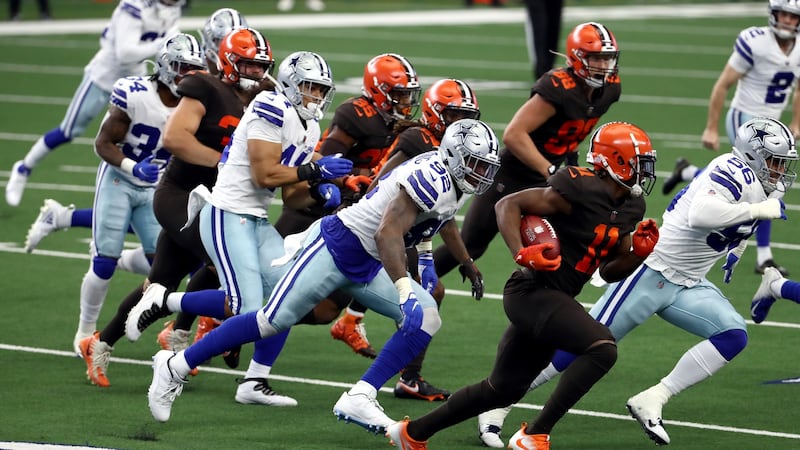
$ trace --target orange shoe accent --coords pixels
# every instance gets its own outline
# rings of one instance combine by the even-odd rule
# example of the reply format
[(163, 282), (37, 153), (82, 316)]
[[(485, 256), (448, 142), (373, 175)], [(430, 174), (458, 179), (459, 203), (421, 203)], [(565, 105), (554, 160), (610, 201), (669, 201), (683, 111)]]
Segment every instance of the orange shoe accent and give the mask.
[(512, 436), (509, 442), (508, 449), (526, 450), (550, 450), (550, 434), (526, 434), (527, 423), (523, 422), (519, 431)]
[(194, 339), (195, 343), (201, 339), (209, 332), (218, 327), (221, 323), (219, 320), (214, 318), (205, 316), (202, 316), (198, 318), (197, 330)]
[(106, 388), (110, 386), (110, 382), (105, 374), (109, 362), (110, 352), (114, 349), (103, 342), (99, 339), (100, 332), (96, 330), (94, 334), (85, 338), (80, 341), (79, 345), (81, 353), (87, 365), (87, 379), (97, 386)]
[(402, 450), (427, 450), (427, 441), (419, 441), (411, 438), (407, 430), (409, 419), (407, 415), (403, 420), (388, 427), (385, 436), (389, 438), (392, 446), (398, 447)]
[(169, 342), (169, 337), (172, 332), (174, 328), (174, 322), (175, 321), (171, 320), (166, 322), (164, 327), (162, 331), (157, 335), (157, 340), (162, 350), (166, 350), (173, 351)]
[(367, 339), (364, 326), (361, 322), (364, 317), (357, 317), (346, 312), (334, 324), (331, 328), (330, 333), (333, 338), (344, 342), (355, 352), (365, 357), (373, 359), (378, 355)]

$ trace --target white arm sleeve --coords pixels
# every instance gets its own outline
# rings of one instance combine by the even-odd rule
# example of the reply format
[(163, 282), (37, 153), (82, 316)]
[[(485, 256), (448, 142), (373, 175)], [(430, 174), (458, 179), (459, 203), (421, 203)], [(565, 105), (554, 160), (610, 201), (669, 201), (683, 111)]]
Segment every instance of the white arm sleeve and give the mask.
[(689, 226), (703, 228), (719, 228), (743, 223), (752, 220), (750, 203), (745, 202), (741, 203), (732, 203), (722, 196), (718, 195), (697, 195), (693, 200), (689, 211), (688, 218)]

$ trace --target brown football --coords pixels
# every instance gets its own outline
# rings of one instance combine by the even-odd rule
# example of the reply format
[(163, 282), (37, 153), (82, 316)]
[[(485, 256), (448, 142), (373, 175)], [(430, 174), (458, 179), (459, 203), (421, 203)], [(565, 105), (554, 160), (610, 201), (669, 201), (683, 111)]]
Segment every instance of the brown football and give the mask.
[(523, 245), (528, 246), (536, 244), (552, 243), (555, 247), (543, 253), (549, 258), (556, 258), (560, 253), (560, 243), (556, 231), (548, 220), (535, 215), (527, 215), (522, 217), (520, 229), (522, 241)]

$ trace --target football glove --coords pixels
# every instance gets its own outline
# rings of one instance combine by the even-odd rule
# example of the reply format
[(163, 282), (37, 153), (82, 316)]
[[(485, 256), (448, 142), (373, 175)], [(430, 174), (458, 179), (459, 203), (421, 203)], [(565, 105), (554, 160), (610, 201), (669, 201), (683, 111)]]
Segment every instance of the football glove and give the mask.
[(723, 279), (724, 283), (730, 283), (732, 276), (734, 270), (745, 250), (747, 245), (747, 240), (743, 240), (736, 246), (728, 249), (725, 262), (721, 268), (724, 272), (724, 276)]
[(430, 250), (425, 252), (419, 252), (418, 259), (418, 273), (419, 271), (422, 286), (427, 292), (432, 294), (438, 282), (438, 277), (435, 269), (432, 252)]
[(518, 265), (539, 271), (556, 271), (560, 266), (562, 258), (560, 254), (555, 258), (551, 259), (546, 257), (543, 253), (554, 248), (553, 243), (545, 243), (541, 244), (536, 244), (521, 248), (515, 256), (515, 261)]
[(632, 238), (632, 249), (633, 253), (641, 258), (647, 258), (653, 250), (659, 238), (659, 231), (656, 222), (652, 219), (646, 219), (638, 224), (637, 228), (634, 232)]
[(363, 175), (350, 175), (344, 178), (344, 185), (351, 190), (356, 193), (363, 193), (369, 186), (372, 182), (372, 179), (370, 177)]
[(298, 177), (300, 181), (308, 180), (323, 179), (329, 180), (345, 176), (351, 172), (353, 164), (349, 159), (343, 158), (337, 155), (321, 157), (319, 160), (310, 162), (302, 165), (297, 168)]
[(137, 178), (148, 183), (155, 183), (158, 179), (160, 166), (151, 163), (154, 157), (152, 154), (141, 161), (136, 163), (132, 170), (132, 174)]
[(459, 271), (462, 277), (462, 282), (469, 278), (472, 284), (471, 289), (472, 295), (475, 300), (481, 300), (484, 294), (484, 282), (482, 274), (472, 260), (469, 264), (463, 264), (459, 266)]
[(405, 335), (410, 335), (417, 331), (422, 327), (423, 315), (422, 307), (418, 303), (416, 295), (412, 292), (410, 292), (405, 299), (401, 299), (400, 308), (403, 317), (400, 328), (401, 332)]
[(328, 209), (332, 209), (338, 206), (341, 202), (341, 192), (337, 185), (330, 182), (323, 182), (316, 184), (311, 184), (310, 193), (313, 199), (315, 199), (318, 203), (322, 203), (324, 208)]

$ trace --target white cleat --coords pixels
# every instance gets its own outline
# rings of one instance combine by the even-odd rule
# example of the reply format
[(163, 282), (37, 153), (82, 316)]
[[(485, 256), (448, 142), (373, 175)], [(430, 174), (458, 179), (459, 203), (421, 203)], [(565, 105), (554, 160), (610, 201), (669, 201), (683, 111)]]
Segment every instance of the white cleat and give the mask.
[(501, 438), (501, 432), (505, 419), (511, 410), (511, 406), (503, 408), (499, 408), (487, 411), (478, 415), (479, 437), (483, 445), (492, 448), (504, 448), (505, 445)]
[(762, 323), (766, 318), (770, 309), (775, 302), (778, 295), (773, 291), (771, 287), (774, 281), (780, 280), (782, 276), (778, 268), (772, 267), (766, 267), (764, 271), (761, 282), (753, 298), (751, 305), (751, 318), (756, 323)]
[(270, 406), (287, 407), (292, 407), (297, 406), (298, 402), (293, 398), (278, 393), (272, 390), (266, 378), (245, 378), (237, 381), (239, 384), (235, 397), (236, 402), (243, 404), (261, 404)]
[(126, 337), (132, 342), (136, 342), (147, 327), (161, 318), (170, 315), (166, 305), (167, 288), (159, 283), (151, 283), (144, 292), (142, 297), (136, 305), (130, 311), (126, 320), (125, 327)]
[(527, 425), (526, 423), (522, 423), (520, 428), (510, 439), (507, 448), (515, 450), (550, 450), (550, 436), (547, 434), (536, 434), (530, 435), (525, 432)]
[(175, 356), (175, 353), (167, 350), (160, 350), (153, 358), (153, 379), (148, 390), (148, 404), (152, 415), (157, 422), (165, 422), (169, 420), (172, 406), (177, 396), (181, 394), (187, 379), (179, 376), (171, 369), (170, 364), (171, 359)]
[(291, 10), (294, 6), (294, 0), (279, 0), (277, 5), (277, 9), (282, 12), (286, 12)]
[(15, 207), (20, 204), (27, 180), (32, 170), (24, 166), (22, 159), (13, 164), (10, 175), (6, 185), (5, 192), (6, 201), (10, 206)]
[(363, 427), (368, 431), (377, 434), (385, 434), (388, 426), (396, 422), (390, 418), (385, 414), (383, 409), (376, 399), (371, 398), (365, 394), (357, 394), (351, 395), (345, 391), (333, 407), (333, 414), (340, 420), (344, 420), (346, 424), (351, 422)]
[(307, 0), (306, 3), (307, 8), (312, 11), (319, 12), (323, 11), (326, 7), (325, 3), (321, 0)]
[(28, 230), (24, 246), (25, 251), (29, 253), (36, 248), (43, 239), (53, 232), (68, 229), (70, 225), (65, 216), (71, 213), (75, 209), (74, 205), (64, 206), (57, 201), (52, 199), (46, 199), (43, 205), (40, 209), (39, 214)]
[(670, 443), (670, 438), (663, 425), (662, 416), (662, 407), (665, 402), (659, 399), (659, 395), (656, 390), (659, 386), (657, 385), (639, 393), (628, 399), (626, 406), (633, 418), (637, 420), (648, 437), (658, 445), (666, 445)]

